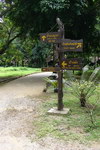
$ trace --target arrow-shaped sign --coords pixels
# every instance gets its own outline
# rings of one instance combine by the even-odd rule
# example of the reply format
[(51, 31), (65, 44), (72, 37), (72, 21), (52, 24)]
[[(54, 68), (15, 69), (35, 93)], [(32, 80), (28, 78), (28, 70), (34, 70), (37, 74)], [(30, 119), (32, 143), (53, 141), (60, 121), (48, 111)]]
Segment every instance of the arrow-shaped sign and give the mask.
[(59, 49), (59, 51), (64, 52), (65, 50), (65, 52), (69, 51), (69, 52), (73, 51), (73, 52), (77, 51), (78, 52), (82, 52), (83, 48), (83, 39), (77, 40), (66, 39), (62, 39), (61, 45), (61, 49)]
[(64, 68), (68, 65), (67, 64), (64, 60), (61, 65), (62, 65), (63, 69)]
[(40, 40), (43, 42), (47, 42), (47, 34), (45, 33), (40, 33)]
[(81, 48), (82, 47), (82, 43), (77, 43), (79, 44), (75, 47), (77, 48)]
[(82, 59), (80, 58), (67, 58), (62, 60), (60, 65), (62, 70), (81, 70), (82, 66)]
[(44, 42), (46, 40), (46, 36), (43, 36), (41, 37)]

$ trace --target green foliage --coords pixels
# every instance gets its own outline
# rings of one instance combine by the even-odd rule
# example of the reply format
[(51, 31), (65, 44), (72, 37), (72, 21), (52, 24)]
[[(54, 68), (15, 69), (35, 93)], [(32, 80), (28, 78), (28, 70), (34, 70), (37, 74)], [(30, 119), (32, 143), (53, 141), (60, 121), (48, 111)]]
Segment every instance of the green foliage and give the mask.
[(51, 85), (55, 88), (59, 87), (58, 86), (58, 81), (56, 80), (51, 80), (48, 78), (44, 78), (44, 81), (46, 81), (46, 83), (50, 83), (50, 85)]
[(87, 99), (93, 94), (94, 94), (94, 90), (96, 89), (96, 85), (93, 83), (95, 82), (85, 81), (84, 80), (79, 82), (77, 79), (74, 83), (73, 81), (71, 88), (72, 88), (71, 93), (72, 94), (79, 98), (80, 98), (81, 95), (84, 95), (84, 98)]
[[(58, 17), (60, 17), (62, 21), (65, 25), (66, 38), (74, 39), (78, 39), (83, 38), (84, 42), (84, 52), (89, 54), (94, 52), (94, 53), (98, 52), (99, 46), (100, 48), (99, 41), (99, 31), (96, 27), (98, 23), (99, 9), (99, 2), (94, 0), (88, 1), (90, 0), (85, 1), (81, 0), (54, 0), (51, 1), (47, 0), (34, 0), (30, 0), (30, 2), (27, 0), (26, 1), (20, 0), (22, 1), (15, 0), (10, 6), (9, 5), (10, 9), (7, 14), (17, 27), (20, 27), (20, 30), (23, 36), (27, 35), (27, 33), (29, 34), (35, 39), (37, 38), (39, 33), (46, 32), (51, 29), (51, 27), (55, 25), (57, 16)], [(52, 30), (56, 31), (59, 29), (55, 28)]]
[[(83, 38), (84, 42), (84, 54), (81, 55), (84, 56), (89, 56), (89, 55), (97, 53), (98, 54), (100, 46), (99, 37), (100, 39), (99, 30), (100, 32), (99, 23), (100, 19), (99, 4), (99, 0), (93, 0), (89, 1), (89, 0), (85, 1), (81, 0), (48, 0), (24, 0), (13, 0), (15, 1), (11, 0), (10, 1), (6, 0), (5, 2), (0, 2), (1, 14), (2, 19), (3, 17), (3, 22), (0, 23), (0, 53), (2, 54), (6, 53), (6, 50), (10, 50), (10, 47), (14, 51), (15, 49), (20, 50), (22, 54), (23, 52), (22, 64), (23, 66), (27, 64), (29, 66), (34, 66), (33, 62), (37, 62), (37, 65), (41, 66), (45, 64), (45, 59), (46, 53), (45, 55), (46, 51), (48, 56), (48, 48), (45, 48), (45, 52), (44, 49), (39, 42), (36, 46), (33, 45), (37, 42), (37, 38), (39, 38), (39, 33), (51, 31), (57, 31), (58, 29), (57, 25), (55, 25), (56, 23), (56, 17), (60, 17), (65, 26), (65, 38), (76, 39), (78, 39)], [(32, 48), (33, 50), (33, 55), (32, 52)]]
[[(21, 66), (19, 65), (26, 66), (33, 66), (29, 63), (31, 63), (32, 55), (32, 49), (34, 45), (35, 41), (27, 35), (25, 40), (23, 37), (19, 38), (20, 33), (19, 32), (19, 28), (16, 28), (14, 24), (9, 18), (8, 16), (4, 16), (4, 17), (0, 23), (0, 54), (3, 54), (0, 57), (0, 65), (3, 66)], [(9, 8), (5, 6), (7, 4), (4, 4), (4, 7)], [(2, 5), (0, 5), (1, 6), (3, 7), (3, 3)], [(8, 4), (7, 5), (8, 7)]]
[[(96, 105), (99, 105), (100, 95), (100, 93), (98, 92), (100, 89), (100, 83), (99, 85), (100, 79), (100, 67), (96, 68), (90, 75), (87, 79), (87, 75), (86, 75), (88, 71), (88, 65), (84, 67), (83, 70), (80, 80), (76, 80), (74, 79), (73, 81), (73, 77), (69, 77), (71, 78), (71, 80), (67, 79), (69, 80), (65, 83), (68, 83), (65, 85), (67, 85), (66, 89), (67, 89), (69, 85), (70, 87), (70, 93), (80, 100), (81, 107), (86, 107), (88, 113), (87, 116), (89, 116), (91, 124), (90, 126), (89, 124), (90, 129), (89, 130), (92, 128), (93, 129), (97, 127), (97, 122), (96, 124), (97, 120), (95, 119), (97, 119), (95, 115), (95, 112), (97, 108), (96, 109)], [(95, 105), (88, 104), (87, 102), (91, 99), (93, 98), (94, 95)], [(67, 73), (68, 75), (68, 70)]]
[(17, 38), (18, 38), (19, 34), (19, 29), (15, 27), (13, 23), (10, 21), (8, 17), (4, 17), (2, 20), (2, 22), (0, 22), (0, 54), (1, 54), (5, 53), (7, 49), (9, 49), (10, 46), (13, 41)]
[(33, 63), (32, 60), (32, 50), (36, 42), (29, 36), (25, 39), (24, 39), (20, 40), (22, 39), (17, 40), (15, 44), (16, 44), (16, 48), (21, 52), (23, 56), (22, 59), (22, 64), (20, 65), (25, 66), (33, 67), (35, 65), (31, 63)]
[(47, 65), (46, 59), (50, 54), (53, 50), (52, 51), (52, 46), (51, 46), (48, 44), (40, 42), (38, 42), (32, 50), (32, 61), (34, 66), (42, 67)]
[[(70, 140), (75, 141), (75, 140), (85, 144), (89, 143), (91, 141), (99, 141), (100, 137), (100, 119), (99, 115), (100, 107), (100, 102), (98, 103), (96, 103), (97, 96), (95, 90), (94, 98), (93, 96), (90, 100), (93, 106), (97, 107), (96, 108), (94, 113), (96, 118), (95, 123), (96, 127), (95, 128), (91, 128), (91, 122), (89, 116), (88, 118), (89, 114), (87, 111), (87, 108), (81, 109), (78, 104), (79, 102), (80, 101), (71, 94), (70, 93), (70, 88), (67, 88), (67, 90), (64, 94), (63, 100), (64, 102), (64, 107), (66, 108), (70, 108), (71, 110), (67, 116), (59, 115), (49, 115), (48, 117), (47, 111), (53, 107), (57, 107), (57, 95), (52, 93), (48, 93), (41, 95), (41, 99), (45, 101), (42, 103), (44, 105), (39, 106), (39, 114), (37, 118), (36, 116), (34, 123), (33, 121), (33, 125), (35, 129), (35, 133), (37, 136), (37, 138), (40, 138), (48, 136), (52, 136), (56, 137), (60, 139), (64, 139), (65, 141)], [(99, 88), (98, 91), (100, 90)]]
[(47, 0), (43, 0), (40, 2), (41, 6), (43, 12), (47, 12), (51, 9), (54, 10), (58, 10), (66, 8), (65, 7), (65, 6), (69, 7), (70, 6), (69, 1), (70, 0), (65, 1), (67, 0), (55, 0), (51, 1)]
[[(83, 68), (83, 72), (80, 79), (79, 80), (75, 80), (75, 76), (73, 79), (73, 76), (70, 75), (70, 79), (66, 79), (68, 80), (65, 82), (66, 85), (71, 87), (71, 93), (80, 100), (81, 105), (82, 107), (86, 107), (86, 101), (93, 95), (95, 90), (96, 90), (96, 83), (99, 83), (100, 75), (100, 67), (96, 68), (90, 76), (90, 78), (89, 76), (87, 80), (86, 76), (87, 77), (86, 75), (88, 70), (88, 66), (86, 66)], [(69, 74), (68, 70), (66, 73)]]
[(21, 67), (0, 67), (0, 78), (5, 78), (12, 77), (16, 77), (26, 75), (32, 73), (40, 72), (40, 69), (39, 68), (35, 68)]
[(0, 56), (0, 65), (3, 66), (18, 66), (22, 64), (22, 60), (23, 56), (22, 52), (17, 49), (15, 48), (17, 47), (11, 47), (9, 51), (9, 48), (6, 52), (5, 54), (4, 52), (4, 54)]

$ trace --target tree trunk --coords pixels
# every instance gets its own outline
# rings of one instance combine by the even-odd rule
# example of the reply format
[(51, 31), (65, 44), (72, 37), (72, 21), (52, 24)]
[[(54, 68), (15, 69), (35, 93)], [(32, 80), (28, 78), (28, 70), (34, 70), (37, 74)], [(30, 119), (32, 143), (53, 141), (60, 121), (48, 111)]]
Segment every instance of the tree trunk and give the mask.
[(81, 94), (80, 99), (81, 107), (86, 107), (86, 99), (84, 94)]

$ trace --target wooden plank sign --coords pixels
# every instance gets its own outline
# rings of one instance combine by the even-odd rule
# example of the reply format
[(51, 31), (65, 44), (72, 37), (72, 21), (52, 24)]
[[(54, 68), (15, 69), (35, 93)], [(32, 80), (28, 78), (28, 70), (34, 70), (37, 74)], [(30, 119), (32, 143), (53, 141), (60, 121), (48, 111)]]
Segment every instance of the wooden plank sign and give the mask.
[(50, 43), (57, 43), (61, 42), (61, 33), (57, 32), (51, 32), (47, 33), (47, 42)]
[(49, 32), (47, 33), (40, 33), (40, 40), (44, 42), (51, 43), (60, 43), (61, 41), (61, 33), (59, 32)]
[(67, 39), (63, 39), (61, 43), (61, 49), (58, 50), (64, 52), (68, 51), (71, 52), (69, 51), (73, 52), (71, 51), (76, 52), (82, 52), (83, 50), (83, 40), (82, 39), (80, 40), (73, 40)]
[(64, 59), (60, 62), (62, 63), (60, 64), (62, 69), (65, 70), (81, 70), (82, 68), (82, 59), (78, 58), (70, 58), (68, 59)]
[(46, 72), (57, 72), (61, 69), (58, 67), (43, 67), (41, 70), (41, 71)]

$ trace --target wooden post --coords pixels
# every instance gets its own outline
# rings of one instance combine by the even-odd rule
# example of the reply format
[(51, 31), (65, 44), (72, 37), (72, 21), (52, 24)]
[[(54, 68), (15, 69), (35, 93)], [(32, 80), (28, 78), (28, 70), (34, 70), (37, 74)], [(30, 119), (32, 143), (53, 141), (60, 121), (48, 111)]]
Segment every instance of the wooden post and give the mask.
[[(63, 110), (64, 105), (63, 102), (63, 72), (61, 69), (58, 73), (58, 109), (59, 111)], [(64, 26), (62, 22), (61, 22), (59, 18), (57, 18), (57, 23), (59, 27), (58, 33), (59, 31), (61, 34), (62, 40), (64, 37)], [(58, 51), (58, 52), (59, 66), (62, 67), (60, 65), (63, 57), (63, 53)], [(60, 49), (61, 48), (61, 44), (60, 43), (58, 48)]]
[[(58, 110), (63, 110), (64, 105), (63, 104), (63, 71), (62, 70), (58, 72)], [(59, 53), (59, 64), (61, 62), (62, 58), (62, 53)]]

